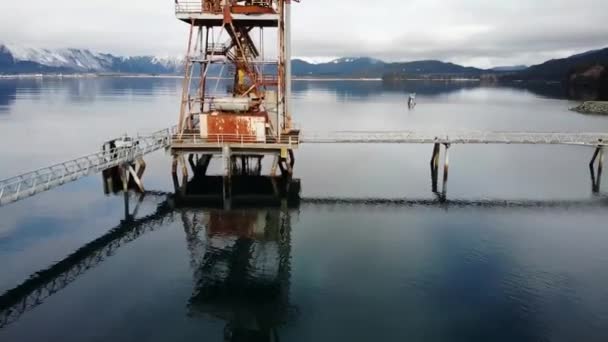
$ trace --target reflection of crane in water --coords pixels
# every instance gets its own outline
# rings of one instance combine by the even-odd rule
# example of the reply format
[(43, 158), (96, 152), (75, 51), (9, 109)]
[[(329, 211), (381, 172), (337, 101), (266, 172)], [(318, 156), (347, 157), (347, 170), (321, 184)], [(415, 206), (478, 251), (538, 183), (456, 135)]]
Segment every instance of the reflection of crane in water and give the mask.
[[(154, 213), (140, 218), (133, 218), (135, 214), (128, 214), (125, 220), (105, 235), (88, 244), (49, 268), (35, 273), (20, 285), (0, 296), (0, 329), (16, 321), (25, 313), (44, 303), (47, 298), (67, 287), (81, 276), (116, 253), (119, 248), (175, 220), (177, 214), (181, 214), (194, 275), (195, 290), (188, 305), (191, 315), (205, 314), (228, 321), (224, 335), (229, 339), (238, 340), (243, 338), (269, 340), (276, 340), (276, 328), (289, 317), (288, 291), (290, 274), (291, 222), (290, 209), (276, 207), (269, 209), (240, 209), (229, 211), (196, 207), (176, 207), (172, 194), (147, 192), (145, 199), (159, 202)], [(299, 205), (305, 207), (360, 206), (404, 207), (419, 206), (534, 209), (607, 206), (606, 195), (599, 195), (591, 199), (583, 200), (542, 201), (518, 200), (459, 200), (344, 198), (303, 198)]]
[(285, 322), (289, 315), (289, 297), (290, 261), (291, 240), (290, 242), (291, 218), (289, 210), (269, 209), (250, 210), (182, 211), (182, 218), (187, 235), (194, 275), (195, 289), (189, 303), (189, 311), (192, 316), (206, 315), (226, 321), (224, 336), (226, 341), (278, 341), (277, 327)]
[[(229, 320), (224, 334), (232, 340), (238, 340), (244, 336), (271, 341), (276, 337), (276, 326), (286, 319), (289, 280), (290, 234), (291, 217), (287, 208), (222, 211), (193, 207), (189, 208), (177, 207), (171, 193), (146, 193), (145, 198), (159, 201), (154, 213), (137, 219), (130, 212), (124, 221), (105, 235), (87, 244), (66, 258), (47, 269), (35, 273), (20, 285), (0, 296), (0, 329), (16, 321), (24, 314), (42, 304), (51, 296), (65, 288), (87, 272), (103, 262), (116, 253), (119, 248), (146, 234), (162, 227), (175, 220), (175, 215), (181, 213), (191, 258), (191, 265), (194, 270), (195, 290), (189, 305), (192, 313), (204, 313)], [(226, 266), (230, 272), (226, 278), (218, 278), (220, 264)], [(214, 287), (213, 281), (225, 282)]]

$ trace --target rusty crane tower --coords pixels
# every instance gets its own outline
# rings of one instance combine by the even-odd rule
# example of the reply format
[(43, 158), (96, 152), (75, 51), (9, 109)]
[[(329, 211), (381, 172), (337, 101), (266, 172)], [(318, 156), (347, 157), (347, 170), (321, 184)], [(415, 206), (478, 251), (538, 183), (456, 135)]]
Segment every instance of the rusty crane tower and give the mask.
[(181, 165), (184, 185), (188, 177), (187, 159), (193, 171), (205, 171), (214, 155), (223, 158), (224, 175), (229, 180), (232, 175), (259, 175), (262, 171), (262, 157), (273, 156), (272, 176), (280, 168), (282, 176), (290, 176), (295, 162), (293, 150), (299, 146), (299, 130), (295, 129), (292, 119), (290, 102), (291, 88), (290, 8), (292, 0), (212, 0), (184, 1), (176, 0), (176, 17), (189, 25), (189, 30), (182, 95), (178, 122), (172, 137), (171, 146), (174, 180)]

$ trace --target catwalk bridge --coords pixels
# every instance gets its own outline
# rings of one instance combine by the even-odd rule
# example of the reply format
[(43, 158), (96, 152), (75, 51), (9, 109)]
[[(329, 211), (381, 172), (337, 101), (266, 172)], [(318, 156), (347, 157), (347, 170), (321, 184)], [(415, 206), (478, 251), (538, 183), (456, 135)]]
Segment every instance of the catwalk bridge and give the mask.
[(240, 152), (289, 149), (297, 148), (300, 144), (434, 144), (431, 166), (436, 172), (439, 165), (439, 155), (442, 144), (446, 149), (444, 165), (446, 173), (449, 161), (447, 151), (451, 145), (462, 144), (516, 144), (539, 145), (573, 145), (595, 147), (595, 152), (591, 161), (591, 167), (598, 160), (598, 174), (601, 173), (604, 146), (608, 145), (608, 133), (569, 133), (547, 132), (483, 132), (479, 131), (457, 132), (362, 131), (346, 131), (323, 133), (304, 132), (297, 136), (269, 137), (261, 140), (259, 136), (241, 135), (217, 135), (204, 138), (191, 134), (177, 134), (175, 126), (148, 135), (133, 137), (124, 137), (112, 140), (110, 144), (105, 144), (102, 151), (23, 174), (0, 181), (0, 206), (26, 198), (93, 174), (119, 167), (124, 167), (126, 180), (131, 177), (139, 183), (137, 173), (131, 165), (145, 155), (162, 149), (181, 150), (216, 150), (221, 151), (227, 149)]

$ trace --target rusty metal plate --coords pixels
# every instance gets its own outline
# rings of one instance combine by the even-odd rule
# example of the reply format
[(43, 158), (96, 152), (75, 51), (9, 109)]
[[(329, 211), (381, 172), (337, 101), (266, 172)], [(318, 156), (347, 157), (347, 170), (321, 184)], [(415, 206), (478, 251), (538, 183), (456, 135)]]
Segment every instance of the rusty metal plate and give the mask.
[(212, 139), (220, 138), (224, 141), (231, 142), (261, 142), (265, 141), (266, 125), (266, 121), (264, 117), (258, 116), (234, 115), (224, 114), (218, 115), (209, 115), (206, 119), (206, 133), (207, 138)]

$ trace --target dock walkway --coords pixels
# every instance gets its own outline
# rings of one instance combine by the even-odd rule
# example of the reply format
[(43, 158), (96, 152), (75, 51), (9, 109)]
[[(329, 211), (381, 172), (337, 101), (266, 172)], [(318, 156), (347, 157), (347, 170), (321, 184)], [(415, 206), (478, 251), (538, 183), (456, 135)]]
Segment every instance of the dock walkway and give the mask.
[(129, 145), (106, 150), (26, 173), (0, 181), (0, 206), (20, 200), (44, 192), (89, 175), (98, 173), (111, 168), (132, 162), (152, 152), (168, 147), (170, 142), (170, 130), (166, 129), (144, 136), (139, 136), (133, 139)]
[(222, 148), (226, 146), (237, 149), (241, 146), (247, 149), (282, 148), (290, 149), (303, 144), (436, 144), (442, 144), (448, 146), (454, 144), (515, 144), (544, 145), (571, 145), (597, 147), (595, 158), (600, 152), (600, 164), (602, 159), (601, 151), (608, 143), (608, 133), (523, 132), (477, 131), (431, 132), (403, 131), (345, 131), (321, 133), (303, 132), (297, 138), (287, 137), (273, 143), (258, 143), (252, 136), (250, 140), (240, 136), (240, 140), (192, 137), (175, 137), (174, 128), (168, 128), (151, 134), (134, 138), (130, 145), (99, 152), (0, 181), (0, 206), (20, 200), (54, 188), (92, 174), (132, 162), (150, 153), (167, 148)]
[(533, 144), (556, 145), (572, 145), (603, 146), (608, 145), (608, 133), (571, 133), (549, 132), (519, 132), (497, 131), (462, 131), (434, 132), (404, 131), (342, 131), (338, 132), (303, 134), (299, 143), (318, 144), (334, 143), (339, 144), (353, 144), (357, 143), (366, 144), (432, 144), (436, 143), (443, 144)]

